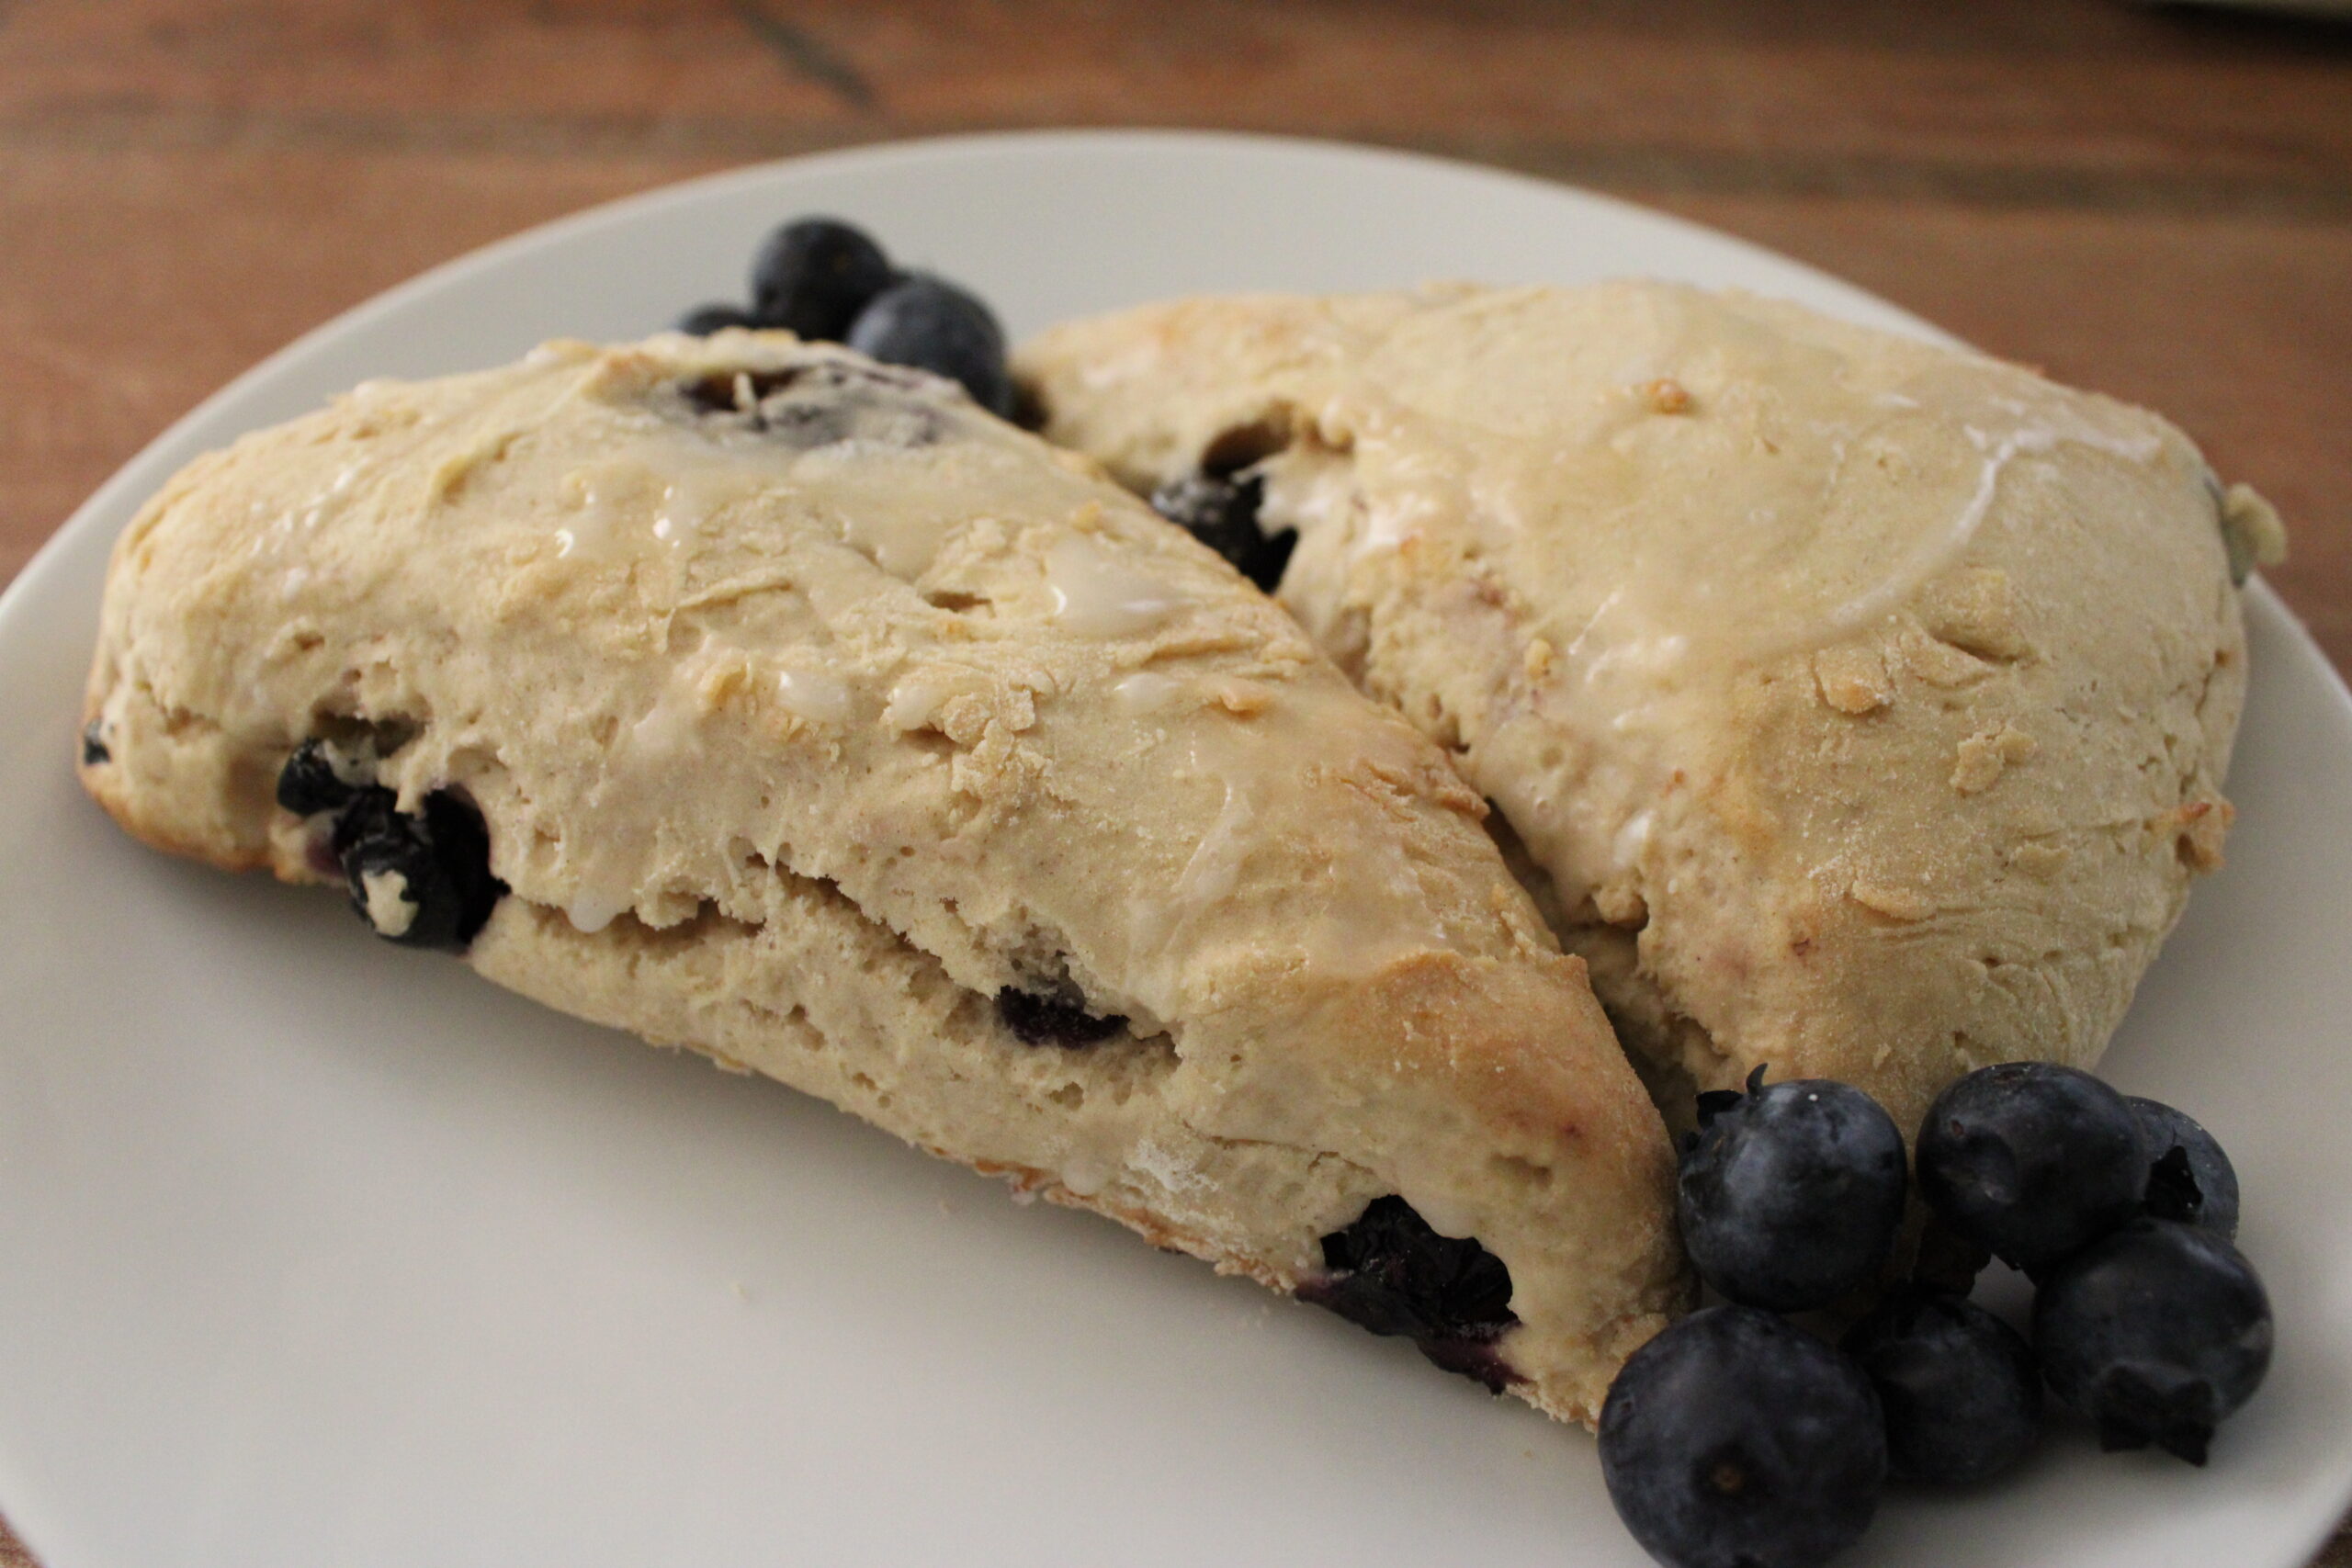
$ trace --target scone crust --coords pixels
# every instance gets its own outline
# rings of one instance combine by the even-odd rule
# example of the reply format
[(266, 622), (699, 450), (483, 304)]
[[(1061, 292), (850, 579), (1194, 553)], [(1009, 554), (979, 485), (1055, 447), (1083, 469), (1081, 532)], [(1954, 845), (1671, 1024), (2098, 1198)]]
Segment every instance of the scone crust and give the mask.
[(1781, 302), (1650, 282), (1577, 289), (1439, 288), (1410, 294), (1193, 299), (1057, 327), (1021, 351), (1018, 368), (1054, 439), (1092, 455), (1141, 491), (1210, 466), (1243, 465), (1265, 485), (1265, 521), (1302, 531), (1280, 598), (1357, 681), (1440, 741), (1499, 812), (1507, 842), (1568, 949), (1578, 953), (1670, 1121), (1686, 1117), (1692, 1089), (1736, 1087), (1753, 1068), (1861, 1084), (1909, 1129), (1941, 1086), (1977, 1065), (2024, 1057), (2095, 1064), (2199, 873), (2217, 864), (2231, 809), (2221, 790), (2245, 686), (2245, 649), (2227, 539), (2275, 547), (2277, 520), (2246, 491), (2222, 491), (2188, 440), (2155, 416), (1995, 361), (1835, 321)]
[[(1522, 1395), (1558, 1416), (1590, 1421), (1614, 1367), (1682, 1301), (1667, 1142), (1574, 958), (1563, 954), (1478, 827), (1484, 807), (1424, 739), (1357, 696), (1281, 612), (1095, 469), (978, 412), (945, 384), (771, 333), (555, 345), (512, 367), (427, 383), (381, 383), (192, 464), (144, 508), (115, 549), (85, 716), (105, 753), (81, 777), (127, 830), (173, 853), (322, 881), (323, 826), (275, 806), (274, 777), (297, 744), (322, 735), (370, 748), (405, 810), (450, 791), (481, 811), (504, 897), (466, 956), (486, 976), (562, 1010), (781, 1077), (922, 1145), (1288, 1291), (1323, 1270), (1317, 1239), (1394, 1191), (1449, 1235), (1475, 1235), (1511, 1269), (1519, 1324), (1498, 1344)], [(1066, 994), (1126, 1026), (1083, 1050), (1017, 1041), (993, 1006), (1004, 988)]]

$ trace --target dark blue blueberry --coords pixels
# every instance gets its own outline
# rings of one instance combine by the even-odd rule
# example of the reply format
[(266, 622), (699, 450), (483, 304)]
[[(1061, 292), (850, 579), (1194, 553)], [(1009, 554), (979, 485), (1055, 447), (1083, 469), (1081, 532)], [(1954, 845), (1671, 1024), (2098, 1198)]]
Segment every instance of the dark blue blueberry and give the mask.
[(2049, 1063), (2009, 1063), (1976, 1070), (1948, 1087), (1928, 1110), (1917, 1140), (1916, 1168), (1920, 1195), (1956, 1232), (2024, 1271), (2036, 1275), (2128, 1220), (2139, 1208), (2148, 1176), (2137, 1119), (2120, 1094), (2086, 1072)]
[(995, 1003), (999, 1015), (1016, 1038), (1027, 1044), (1077, 1048), (1095, 1043), (1118, 1032), (1127, 1022), (1124, 1015), (1099, 1016), (1090, 1013), (1077, 987), (1067, 983), (1052, 991), (1044, 993), (1005, 987), (997, 993)]
[(1894, 1292), (1847, 1334), (1841, 1346), (1871, 1380), (1884, 1415), (1891, 1474), (1910, 1481), (1958, 1484), (1986, 1480), (2016, 1465), (2032, 1446), (2041, 1429), (2043, 1402), (2041, 1374), (2027, 1341), (2005, 1322), (1969, 1301), (1938, 1292), (1905, 1286)]
[(803, 339), (843, 342), (853, 321), (873, 299), (894, 283), (897, 275), (879, 245), (857, 228), (831, 218), (813, 217), (791, 221), (770, 232), (757, 252), (751, 275), (752, 317), (760, 326), (788, 330)]
[(1233, 565), (1264, 592), (1274, 592), (1297, 542), (1296, 531), (1287, 528), (1270, 536), (1258, 525), (1264, 482), (1255, 476), (1244, 479), (1194, 473), (1163, 485), (1153, 493), (1150, 503), (1161, 515), (1182, 526)]
[(94, 767), (111, 761), (110, 752), (103, 738), (103, 718), (93, 718), (85, 727), (81, 735), (81, 761), (84, 767)]
[(1887, 1469), (1886, 1438), (1876, 1395), (1860, 1368), (1833, 1348), (1772, 1314), (1730, 1304), (1699, 1311), (1668, 1327), (1630, 1359), (1611, 1386), (1600, 1417), (1599, 1441), (1603, 1477), (1619, 1515), (1640, 1545), (1668, 1568), (1815, 1568), (1858, 1540), (1874, 1514)]
[(1912, 1280), (1925, 1287), (1964, 1298), (1972, 1292), (1975, 1279), (1992, 1260), (1989, 1250), (1955, 1234), (1940, 1216), (1929, 1213), (1922, 1228), (1912, 1271)]
[(345, 879), (353, 907), (380, 937), (404, 945), (462, 953), (483, 925), (507, 886), (490, 873), (488, 831), (478, 811), (446, 790), (427, 795), (422, 814), (400, 813), (392, 791), (371, 784), (356, 792), (335, 818), (331, 845)]
[(678, 320), (676, 331), (697, 336), (707, 336), (725, 329), (753, 326), (754, 320), (751, 312), (743, 308), (730, 303), (709, 303), (695, 308)]
[(2210, 1132), (2186, 1113), (2153, 1099), (2130, 1097), (2127, 1100), (2138, 1122), (2152, 1174), (2146, 1197), (2147, 1211), (2157, 1216), (2199, 1224), (2228, 1239), (2235, 1235), (2240, 1215), (2240, 1187), (2230, 1159)]
[(2262, 1381), (2273, 1349), (2273, 1321), (2266, 1292), (2252, 1267), (2229, 1241), (2204, 1227), (2143, 1217), (2080, 1251), (2052, 1270), (2036, 1295), (2033, 1321), (2035, 1345), (2051, 1388), (2060, 1400), (2097, 1423), (2108, 1450), (2156, 1446), (2201, 1466), (2215, 1426), (2245, 1403)]
[(1013, 388), (1006, 365), (1004, 334), (991, 310), (974, 296), (937, 277), (917, 274), (893, 285), (874, 298), (850, 327), (845, 341), (849, 347), (884, 363), (910, 366), (961, 382), (975, 401), (1001, 417), (1009, 417), (1013, 409)]
[(1715, 1091), (1699, 1097), (1700, 1130), (1687, 1137), (1678, 1183), (1678, 1214), (1684, 1244), (1702, 1280), (1732, 1301), (1777, 1312), (1820, 1307), (1871, 1281), (1890, 1257), (1906, 1199), (1904, 1142), (1892, 1119), (1867, 1093), (1826, 1079), (1803, 1079), (1765, 1086), (1761, 1066), (1750, 1077), (1748, 1092)]
[(361, 787), (344, 777), (327, 743), (312, 738), (298, 746), (282, 768), (277, 781), (275, 797), (278, 807), (303, 818), (341, 808), (354, 798)]
[(1480, 1381), (1497, 1393), (1518, 1379), (1490, 1347), (1518, 1318), (1509, 1306), (1513, 1287), (1507, 1266), (1475, 1239), (1440, 1235), (1401, 1196), (1391, 1194), (1375, 1200), (1347, 1227), (1320, 1238), (1326, 1275), (1299, 1284), (1298, 1298), (1326, 1308), (1377, 1335), (1411, 1337), (1432, 1363)]

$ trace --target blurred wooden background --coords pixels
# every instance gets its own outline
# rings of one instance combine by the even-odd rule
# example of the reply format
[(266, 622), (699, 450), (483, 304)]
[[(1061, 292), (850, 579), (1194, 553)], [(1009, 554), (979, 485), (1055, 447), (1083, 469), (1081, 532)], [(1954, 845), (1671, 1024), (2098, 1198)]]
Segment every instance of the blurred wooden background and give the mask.
[[(1351, 138), (1476, 159), (1608, 190), (1736, 231), (1849, 277), (1995, 351), (2165, 412), (2199, 439), (2223, 475), (2256, 483), (2290, 520), (2294, 558), (2269, 576), (2344, 670), (2352, 660), (2352, 27), (2107, 0), (0, 0), (0, 581), (6, 581), (103, 477), (203, 395), (295, 334), (435, 261), (573, 209), (721, 166), (879, 139), (992, 127), (1112, 124), (1215, 126)], [(0, 1527), (0, 1568), (29, 1562)], [(2352, 1540), (2320, 1561), (2352, 1568)]]

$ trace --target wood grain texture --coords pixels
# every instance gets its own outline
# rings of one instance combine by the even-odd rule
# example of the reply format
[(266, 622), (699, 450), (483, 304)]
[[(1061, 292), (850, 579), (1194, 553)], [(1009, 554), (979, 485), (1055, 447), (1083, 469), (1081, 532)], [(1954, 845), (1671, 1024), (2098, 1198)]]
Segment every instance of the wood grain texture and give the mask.
[[(2191, 432), (2223, 472), (2262, 487), (2290, 520), (2294, 557), (2270, 577), (2344, 670), (2352, 660), (2352, 29), (2078, 0), (1787, 0), (1752, 7), (1708, 0), (0, 0), (0, 582), (108, 472), (203, 395), (292, 336), (424, 266), (560, 212), (727, 164), (891, 137), (991, 127), (1132, 123), (1212, 126), (1344, 137), (1465, 156), (1614, 191), (1746, 235), (1855, 280), (1996, 352), (2164, 411)], [(0, 1524), (0, 1568), (29, 1564)], [(2340, 1540), (2320, 1562), (2352, 1568), (2352, 1540)]]

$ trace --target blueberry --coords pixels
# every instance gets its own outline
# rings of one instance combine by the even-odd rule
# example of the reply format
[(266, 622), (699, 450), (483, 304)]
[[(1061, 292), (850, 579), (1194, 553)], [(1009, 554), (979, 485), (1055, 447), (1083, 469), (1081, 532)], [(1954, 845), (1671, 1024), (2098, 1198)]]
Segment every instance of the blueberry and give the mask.
[[(2192, 1118), (2170, 1106), (2151, 1099), (2130, 1097), (2127, 1101), (2135, 1115), (2152, 1172), (2146, 1201), (2149, 1212), (2160, 1217), (2184, 1220), (2203, 1225), (2228, 1239), (2235, 1236), (2240, 1214), (2240, 1186), (2231, 1160), (2212, 1134)], [(2177, 1150), (2179, 1160), (2168, 1159)]]
[(752, 432), (781, 446), (802, 451), (851, 440), (904, 447), (925, 446), (947, 437), (955, 427), (941, 405), (933, 379), (910, 370), (843, 359), (813, 361), (780, 369), (740, 369), (711, 372), (669, 384), (679, 400), (673, 405), (665, 396), (658, 406), (667, 418), (680, 416), (697, 425)]
[(1296, 530), (1283, 529), (1271, 536), (1261, 530), (1258, 520), (1263, 494), (1263, 480), (1254, 476), (1243, 479), (1196, 473), (1171, 481), (1154, 491), (1150, 504), (1163, 516), (1182, 526), (1228, 561), (1265, 592), (1275, 592), (1297, 541)]
[(2017, 1330), (1970, 1301), (1939, 1292), (1908, 1286), (1894, 1292), (1847, 1334), (1841, 1346), (1871, 1379), (1883, 1410), (1891, 1473), (1905, 1480), (1954, 1484), (1984, 1481), (2014, 1466), (2031, 1447), (2040, 1432), (2043, 1402), (2041, 1376), (2031, 1349)]
[(752, 316), (760, 326), (786, 329), (807, 340), (842, 341), (859, 312), (898, 276), (879, 245), (857, 228), (831, 218), (811, 217), (783, 224), (765, 238), (755, 257), (751, 276)]
[(1472, 1377), (1497, 1393), (1518, 1377), (1490, 1347), (1519, 1320), (1509, 1305), (1513, 1287), (1507, 1266), (1474, 1238), (1451, 1238), (1439, 1234), (1399, 1195), (1377, 1198), (1347, 1228), (1323, 1235), (1320, 1246), (1327, 1274), (1301, 1282), (1296, 1294), (1378, 1335), (1413, 1338), (1427, 1359), (1446, 1370)]
[(707, 336), (728, 328), (749, 327), (755, 324), (752, 313), (741, 307), (729, 303), (708, 303), (693, 309), (678, 320), (675, 330), (691, 335)]
[(276, 783), (276, 804), (300, 817), (341, 809), (357, 795), (361, 786), (352, 776), (354, 768), (326, 742), (312, 738), (298, 746), (282, 768)]
[(1906, 1201), (1904, 1139), (1886, 1111), (1859, 1089), (1825, 1079), (1799, 1079), (1765, 1087), (1760, 1066), (1750, 1076), (1748, 1092), (1717, 1091), (1699, 1097), (1700, 1130), (1687, 1138), (1678, 1182), (1678, 1215), (1685, 1246), (1702, 1279), (1732, 1301), (1778, 1312), (1819, 1307), (1870, 1281), (1890, 1257)]
[(1973, 1290), (1975, 1278), (1993, 1261), (1989, 1250), (1955, 1234), (1942, 1218), (1930, 1212), (1923, 1225), (1912, 1271), (1912, 1280), (1918, 1284), (1950, 1294), (1965, 1297)]
[(103, 738), (103, 718), (94, 718), (85, 725), (81, 734), (81, 761), (84, 767), (94, 767), (107, 763), (111, 761), (110, 751)]
[(2050, 1387), (2059, 1399), (2097, 1423), (2108, 1450), (2156, 1446), (2201, 1466), (2214, 1427), (2250, 1398), (2268, 1368), (2274, 1322), (2264, 1288), (2251, 1266), (2228, 1240), (2203, 1227), (2143, 1216), (2066, 1260), (2043, 1283), (2035, 1300), (2033, 1336)]
[(1119, 1032), (1127, 1021), (1124, 1015), (1099, 1016), (1090, 1013), (1077, 987), (1065, 983), (1048, 994), (1007, 987), (999, 991), (994, 1001), (1000, 1016), (1017, 1039), (1027, 1044), (1075, 1048), (1095, 1043)]
[(506, 886), (490, 872), (488, 834), (481, 816), (472, 807), (445, 790), (429, 794), (420, 815), (399, 812), (392, 791), (371, 785), (356, 790), (336, 818), (331, 845), (345, 876), (353, 906), (380, 937), (404, 945), (462, 953), (482, 927)]
[(1960, 1235), (2030, 1274), (2037, 1274), (2123, 1223), (2138, 1210), (2148, 1177), (2137, 1120), (2120, 1095), (2088, 1073), (2053, 1064), (2021, 1062), (1980, 1068), (1948, 1087), (1928, 1110), (1917, 1141), (1916, 1166), (1920, 1196)]
[(1877, 1398), (1860, 1368), (1829, 1346), (1772, 1314), (1736, 1304), (1695, 1312), (1663, 1331), (1627, 1360), (1610, 1389), (1600, 1417), (1599, 1445), (1603, 1477), (1619, 1515), (1640, 1545), (1668, 1568), (1807, 1568), (1825, 1562), (1860, 1536), (1873, 1516), (1887, 1469), (1887, 1445)]
[(917, 273), (895, 284), (875, 297), (857, 316), (844, 339), (848, 346), (878, 361), (918, 367), (961, 382), (977, 403), (1003, 418), (1013, 411), (1013, 389), (1006, 365), (1004, 335), (993, 313), (978, 299), (936, 277)]

